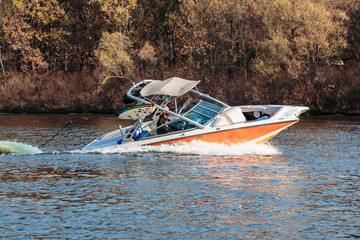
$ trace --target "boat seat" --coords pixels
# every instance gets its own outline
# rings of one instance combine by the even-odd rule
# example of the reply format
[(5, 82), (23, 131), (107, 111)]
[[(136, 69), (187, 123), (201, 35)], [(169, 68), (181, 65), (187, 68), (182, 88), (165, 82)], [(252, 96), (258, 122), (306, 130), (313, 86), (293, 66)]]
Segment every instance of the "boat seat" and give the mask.
[(226, 118), (229, 122), (230, 123), (232, 124), (246, 121), (246, 119), (243, 113), (242, 112), (241, 108), (237, 107), (233, 107), (229, 109), (224, 111), (221, 115), (222, 116)]
[(214, 121), (213, 126), (216, 127), (221, 126), (238, 123), (247, 121), (246, 120), (246, 119), (240, 108), (241, 107), (233, 107), (231, 108), (226, 110)]
[(220, 116), (219, 117), (215, 119), (213, 125), (211, 126), (215, 127), (218, 127), (228, 125), (230, 124), (228, 120), (224, 117)]

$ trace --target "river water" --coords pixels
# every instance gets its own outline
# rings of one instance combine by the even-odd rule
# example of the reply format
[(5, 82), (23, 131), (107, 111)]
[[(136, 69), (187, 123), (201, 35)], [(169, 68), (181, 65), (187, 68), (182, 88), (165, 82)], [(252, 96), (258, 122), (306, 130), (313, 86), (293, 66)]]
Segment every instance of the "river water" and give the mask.
[[(36, 154), (0, 154), (0, 238), (11, 239), (248, 239), (355, 239), (360, 237), (360, 117), (329, 116), (315, 117), (302, 117), (299, 122), (271, 140), (269, 144), (227, 146), (197, 142), (167, 146), (147, 147), (110, 152), (87, 153), (80, 150), (90, 141), (106, 132), (116, 129), (120, 122), (112, 115), (53, 115), (1, 114), (0, 119), (0, 143), (11, 148), (22, 147), (19, 152)], [(55, 134), (70, 120), (74, 122), (44, 147), (36, 147), (43, 144)]]

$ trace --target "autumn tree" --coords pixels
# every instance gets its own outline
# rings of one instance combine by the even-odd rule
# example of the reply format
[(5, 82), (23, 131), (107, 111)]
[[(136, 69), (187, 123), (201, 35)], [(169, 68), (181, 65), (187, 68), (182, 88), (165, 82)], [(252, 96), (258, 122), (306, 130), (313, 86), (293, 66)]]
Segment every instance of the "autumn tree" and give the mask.
[[(137, 0), (137, 6), (134, 10), (131, 19), (131, 26), (130, 28), (131, 38), (134, 44), (134, 50), (140, 54), (142, 52), (150, 46), (154, 49), (154, 54), (156, 51), (157, 67), (163, 70), (173, 66), (177, 63), (177, 52), (175, 48), (177, 45), (176, 30), (178, 22), (182, 21), (179, 8), (180, 4), (178, 0)], [(141, 55), (134, 54), (137, 61), (143, 62)], [(152, 64), (146, 68), (153, 68), (156, 66)]]
[(297, 13), (296, 15), (297, 19), (302, 19), (295, 32), (298, 37), (294, 38), (294, 43), (298, 52), (299, 60), (306, 71), (313, 75), (316, 71), (316, 68), (318, 63), (327, 59), (340, 56), (347, 45), (346, 39), (347, 31), (344, 25), (344, 21), (348, 19), (345, 12), (337, 9), (330, 4), (326, 4), (329, 2), (325, 0), (324, 1), (316, 2), (308, 1), (301, 4), (298, 1), (296, 5)]
[(119, 78), (121, 79), (130, 77), (134, 68), (134, 64), (132, 59), (130, 55), (130, 51), (131, 43), (128, 37), (123, 34), (119, 32), (112, 33), (104, 32), (99, 45), (95, 53), (102, 67), (103, 73), (103, 84), (105, 84), (109, 78)]
[(360, 59), (360, 5), (358, 0), (336, 0), (335, 3), (338, 8), (346, 12), (349, 18), (346, 22), (346, 26), (348, 31), (347, 39), (348, 43), (343, 59), (353, 63), (359, 63)]
[(222, 27), (220, 36), (223, 47), (221, 55), (222, 62), (220, 68), (229, 71), (240, 71), (246, 76), (250, 67), (249, 64), (253, 56), (255, 51), (258, 47), (259, 36), (261, 36), (261, 34), (258, 27), (260, 20), (257, 13), (257, 6), (254, 0), (230, 0), (222, 2), (225, 4), (225, 10), (222, 17), (226, 20), (223, 27)]
[(197, 69), (201, 71), (203, 76), (205, 76), (207, 72), (215, 73), (217, 61), (220, 57), (219, 53), (220, 49), (219, 38), (219, 34), (223, 28), (224, 21), (222, 12), (225, 12), (225, 6), (219, 1), (201, 0), (197, 1), (191, 0), (182, 0), (181, 11), (186, 18), (186, 22), (182, 25), (182, 31), (179, 35), (182, 39), (184, 43), (183, 47), (181, 49), (181, 54), (188, 56), (189, 63), (194, 65)]
[(134, 66), (133, 59), (130, 52), (133, 45), (129, 36), (129, 32), (131, 12), (133, 11), (136, 6), (137, 0), (91, 0), (92, 3), (98, 3), (100, 6), (102, 11), (107, 17), (109, 24), (112, 25), (112, 30), (104, 32), (101, 39), (98, 48), (94, 51), (98, 59), (102, 69), (102, 86), (107, 83), (109, 79), (114, 78), (127, 79), (133, 74)]
[(144, 70), (148, 70), (149, 73), (152, 72), (151, 69), (154, 69), (158, 59), (157, 59), (155, 50), (153, 46), (151, 46), (149, 42), (145, 42), (144, 46), (140, 49), (137, 55), (139, 59), (138, 64), (140, 68)]
[[(318, 65), (327, 59), (342, 55), (342, 50), (347, 46), (346, 37), (352, 44), (348, 49), (349, 58), (360, 55), (357, 50), (359, 8), (356, 0), (333, 0), (331, 5), (325, 0), (306, 0), (302, 1), (284, 0), (61, 0), (2, 0), (0, 12), (1, 16), (0, 43), (0, 71), (4, 80), (6, 66), (16, 65), (18, 69), (80, 71), (83, 66), (94, 68), (100, 65), (106, 76), (129, 76), (129, 69), (150, 73), (152, 68), (162, 72), (175, 67), (194, 70), (204, 77), (213, 79), (220, 73), (242, 73), (245, 77), (250, 69), (267, 76), (273, 76), (284, 71), (294, 78), (313, 75)], [(117, 67), (124, 65), (118, 70), (109, 66), (105, 56), (105, 45), (113, 47), (115, 54), (121, 52)], [(345, 10), (351, 17), (349, 22)], [(350, 28), (348, 38), (346, 26)]]
[(263, 30), (267, 37), (261, 42), (261, 46), (253, 63), (253, 69), (267, 76), (275, 74), (283, 70), (287, 71), (293, 78), (299, 78), (305, 75), (314, 76), (318, 64), (325, 61), (328, 57), (338, 56), (346, 46), (346, 29), (343, 22), (347, 19), (346, 13), (328, 4), (326, 0), (306, 0), (302, 1), (280, 0), (271, 1), (269, 0), (261, 0), (259, 3), (259, 11), (263, 20)]
[(182, 0), (181, 11), (185, 18), (185, 20), (178, 35), (184, 43), (181, 49), (182, 56), (188, 56), (190, 61), (200, 70), (205, 74), (212, 76), (219, 71), (232, 72), (239, 68), (246, 76), (252, 53), (256, 47), (257, 42), (254, 38), (257, 33), (256, 1), (250, 0), (229, 0), (219, 1), (201, 0), (197, 1), (191, 0)]
[(266, 76), (275, 74), (281, 71), (283, 65), (288, 65), (289, 68), (292, 60), (291, 55), (291, 49), (290, 42), (292, 33), (295, 28), (295, 22), (293, 16), (293, 3), (289, 0), (277, 0), (273, 1), (265, 0), (258, 1), (258, 13), (262, 19), (261, 28), (261, 32), (266, 34), (264, 38), (261, 40), (260, 47), (260, 51), (257, 51), (257, 56), (253, 63), (253, 70), (257, 71)]
[(106, 15), (109, 22), (110, 23), (114, 26), (115, 31), (118, 31), (124, 33), (128, 30), (129, 23), (131, 16), (132, 12), (135, 8), (137, 4), (137, 0), (90, 0), (91, 3), (98, 3), (101, 9)]
[(18, 66), (23, 70), (29, 68), (33, 70), (38, 70), (49, 69), (49, 65), (54, 65), (58, 59), (56, 57), (57, 53), (62, 52), (61, 48), (67, 46), (64, 43), (64, 37), (68, 34), (63, 28), (65, 13), (63, 9), (59, 5), (58, 0), (34, 0), (30, 1), (24, 0), (12, 0), (8, 2), (11, 10), (3, 17), (3, 29), (5, 39), (17, 56), (21, 56), (17, 62)]
[(107, 21), (105, 13), (101, 10), (98, 2), (91, 2), (88, 0), (61, 0), (61, 6), (66, 13), (66, 19), (64, 28), (69, 34), (65, 36), (66, 46), (61, 53), (63, 60), (58, 68), (67, 71), (80, 71), (82, 67), (87, 66), (94, 69), (97, 66), (98, 62), (94, 52), (100, 41), (103, 32), (108, 31), (111, 27)]
[(3, 20), (6, 15), (8, 14), (9, 8), (9, 1), (7, 0), (3, 0), (5, 1), (0, 1), (0, 67), (2, 74), (2, 79), (1, 83), (5, 83), (6, 81), (6, 75), (4, 59), (3, 55), (3, 51), (5, 40), (4, 33), (3, 28), (4, 30), (4, 24)]

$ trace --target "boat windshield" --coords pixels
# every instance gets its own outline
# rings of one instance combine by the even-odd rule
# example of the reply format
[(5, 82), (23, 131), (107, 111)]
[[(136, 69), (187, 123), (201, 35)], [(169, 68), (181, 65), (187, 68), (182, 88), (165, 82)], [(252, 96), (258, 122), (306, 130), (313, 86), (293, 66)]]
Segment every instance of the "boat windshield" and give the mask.
[(222, 107), (213, 104), (202, 100), (198, 100), (189, 105), (191, 104), (188, 109), (185, 109), (185, 113), (184, 116), (190, 118), (188, 119), (194, 120), (193, 118), (196, 116), (202, 119), (199, 123), (204, 125), (205, 124), (210, 120), (216, 116), (222, 109)]
[[(198, 100), (192, 102), (179, 113), (181, 115), (189, 119), (202, 125), (206, 124), (212, 119), (220, 113), (223, 108), (220, 106), (207, 102), (203, 100)], [(172, 121), (171, 124), (180, 130), (188, 129), (196, 127), (194, 124), (187, 122), (185, 122), (185, 124), (183, 119), (179, 119)]]
[[(204, 125), (208, 123), (209, 121), (215, 117), (222, 111), (223, 107), (207, 102), (203, 100), (198, 100), (191, 102), (179, 112), (179, 115), (183, 116), (199, 124)], [(156, 135), (160, 135), (168, 133), (186, 130), (198, 127), (193, 123), (189, 122), (184, 119), (180, 117), (176, 117), (176, 118), (162, 125), (151, 131), (146, 133), (143, 137), (147, 138), (148, 137), (153, 136), (153, 132)]]

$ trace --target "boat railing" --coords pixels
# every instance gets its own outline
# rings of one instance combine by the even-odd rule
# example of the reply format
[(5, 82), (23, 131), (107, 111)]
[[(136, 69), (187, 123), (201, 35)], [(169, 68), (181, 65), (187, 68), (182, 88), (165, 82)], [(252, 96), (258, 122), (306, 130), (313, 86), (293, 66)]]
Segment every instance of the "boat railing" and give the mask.
[(144, 80), (139, 83), (138, 84), (131, 87), (126, 94), (127, 94), (127, 96), (141, 103), (148, 104), (153, 104), (153, 106), (159, 109), (177, 117), (182, 118), (187, 121), (195, 125), (200, 128), (204, 128), (204, 126), (203, 125), (196, 122), (181, 115), (163, 107), (163, 105), (158, 105), (157, 103), (146, 100), (138, 97), (131, 94), (131, 91), (137, 86), (147, 80)]

